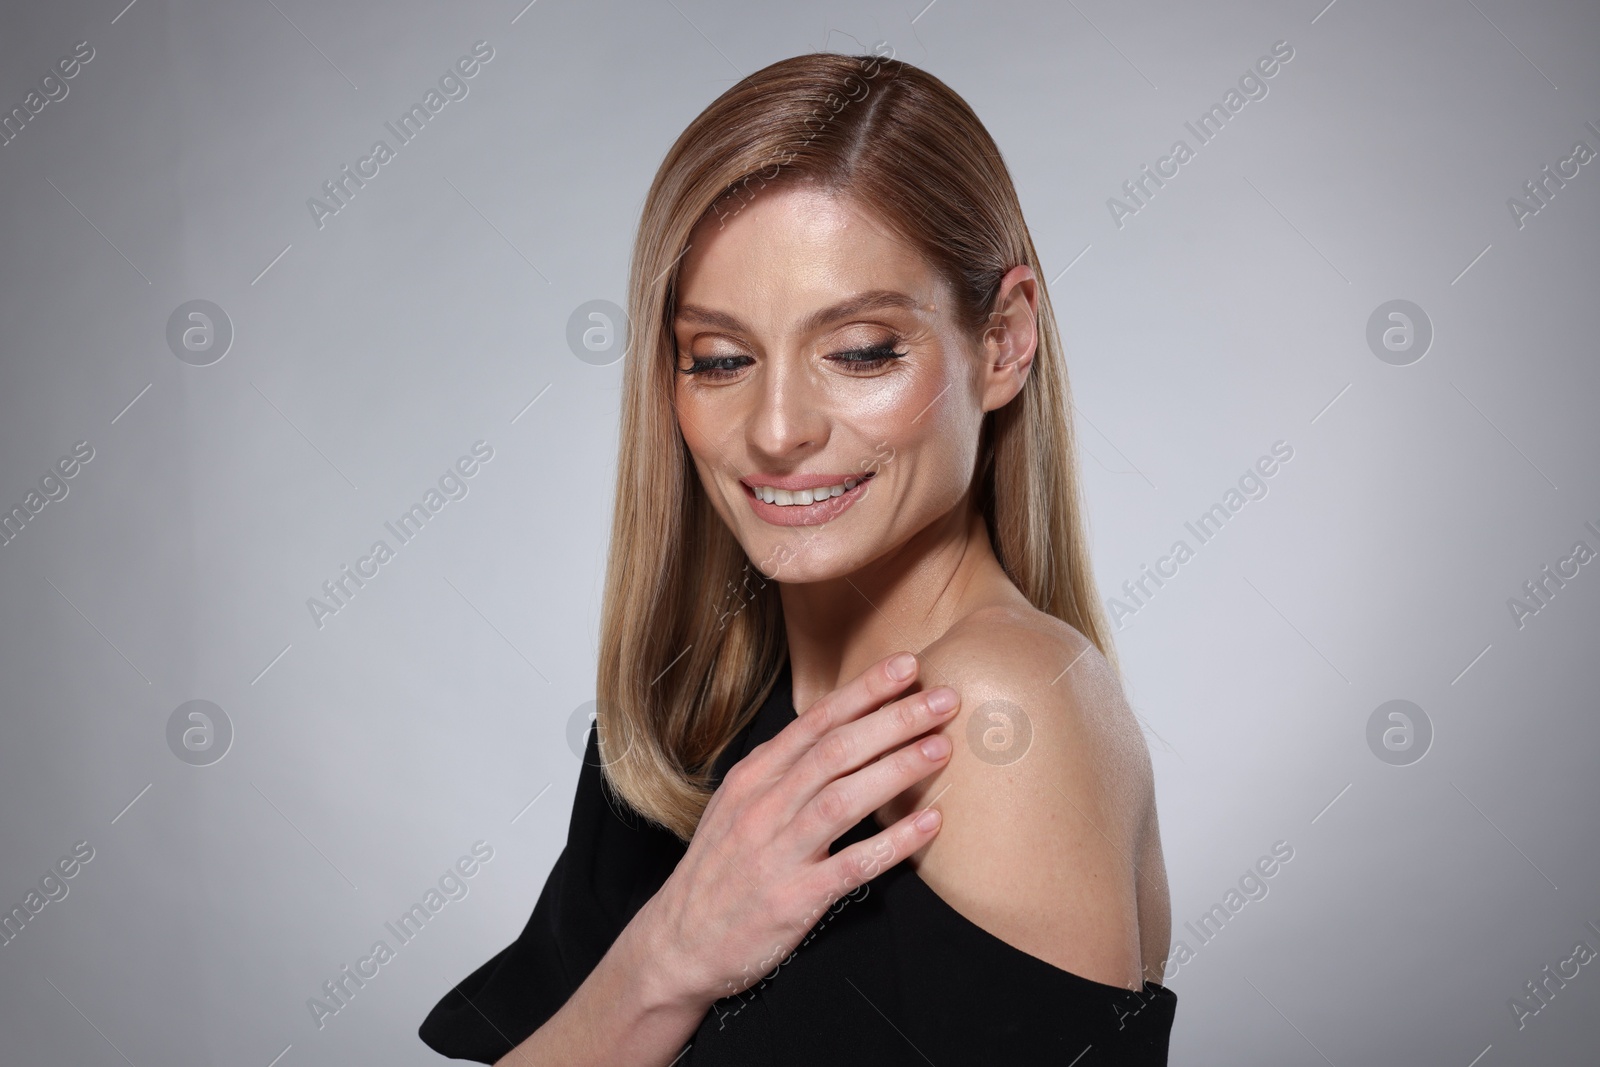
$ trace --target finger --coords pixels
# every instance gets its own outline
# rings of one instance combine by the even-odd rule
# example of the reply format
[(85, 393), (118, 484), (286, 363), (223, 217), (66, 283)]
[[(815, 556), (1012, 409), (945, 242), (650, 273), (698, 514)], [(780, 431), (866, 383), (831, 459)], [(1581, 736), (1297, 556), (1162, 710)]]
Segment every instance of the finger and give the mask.
[(928, 808), (910, 814), (874, 836), (840, 850), (823, 864), (827, 884), (841, 894), (849, 892), (887, 870), (922, 848), (936, 836), (942, 823), (942, 816), (938, 809)]
[(947, 686), (939, 686), (925, 692), (912, 694), (893, 701), (870, 713), (835, 728), (800, 757), (775, 788), (784, 797), (786, 813), (791, 817), (831, 784), (877, 761), (887, 752), (948, 721), (960, 705), (959, 693)]
[[(781, 775), (835, 727), (854, 720), (879, 707), (912, 684), (920, 671), (920, 662), (913, 653), (899, 652), (877, 661), (848, 682), (827, 694), (811, 705), (769, 741), (758, 747), (762, 751), (761, 762), (766, 773), (773, 776)], [(902, 678), (892, 673), (891, 667), (901, 656), (908, 657), (909, 672)]]
[(951, 740), (941, 734), (932, 734), (900, 748), (856, 771), (826, 784), (802, 807), (790, 826), (798, 846), (807, 854), (826, 848), (846, 830), (854, 826), (890, 800), (945, 765), (951, 753)]

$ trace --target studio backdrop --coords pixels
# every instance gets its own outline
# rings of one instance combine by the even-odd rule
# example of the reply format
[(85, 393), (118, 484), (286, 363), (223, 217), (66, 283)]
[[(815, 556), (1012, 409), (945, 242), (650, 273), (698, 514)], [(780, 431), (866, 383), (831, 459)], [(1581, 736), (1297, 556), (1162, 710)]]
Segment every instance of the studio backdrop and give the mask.
[(437, 1064), (415, 1029), (448, 988), (518, 934), (562, 845), (594, 699), (596, 639), (615, 473), (628, 254), (647, 184), (679, 130), (742, 75), (802, 51), (882, 52), (925, 68), (963, 95), (994, 135), (1016, 182), (1063, 332), (1098, 583), (1152, 756), (1172, 902), (1173, 1064), (1592, 1064), (1600, 1009), (1600, 718), (1600, 439), (1596, 280), (1600, 273), (1600, 9), (1588, 3), (1493, 1), (739, 3), (711, 0), (398, 2), (11, 0), (0, 17), (0, 1062), (153, 1065)]

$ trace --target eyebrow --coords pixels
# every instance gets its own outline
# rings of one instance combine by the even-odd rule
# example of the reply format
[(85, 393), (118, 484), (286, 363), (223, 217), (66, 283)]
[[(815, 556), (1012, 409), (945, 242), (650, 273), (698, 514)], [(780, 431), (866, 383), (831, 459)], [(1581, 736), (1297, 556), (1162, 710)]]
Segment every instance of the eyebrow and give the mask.
[[(867, 291), (807, 315), (799, 324), (800, 333), (810, 333), (837, 320), (875, 310), (894, 309), (915, 310), (919, 306), (916, 300), (907, 294), (891, 290), (876, 289)], [(736, 333), (748, 332), (748, 328), (734, 315), (697, 305), (683, 304), (676, 310), (675, 319), (686, 320)]]

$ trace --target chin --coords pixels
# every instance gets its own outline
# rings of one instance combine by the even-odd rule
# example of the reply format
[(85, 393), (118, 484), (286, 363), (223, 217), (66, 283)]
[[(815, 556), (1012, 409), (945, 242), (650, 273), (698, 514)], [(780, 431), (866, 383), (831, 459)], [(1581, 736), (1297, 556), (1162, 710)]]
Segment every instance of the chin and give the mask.
[(836, 579), (856, 572), (865, 562), (857, 552), (847, 552), (844, 559), (831, 552), (821, 556), (814, 550), (819, 546), (803, 543), (791, 544), (763, 539), (761, 543), (753, 545), (746, 543), (746, 552), (753, 566), (769, 580), (790, 584), (806, 584)]

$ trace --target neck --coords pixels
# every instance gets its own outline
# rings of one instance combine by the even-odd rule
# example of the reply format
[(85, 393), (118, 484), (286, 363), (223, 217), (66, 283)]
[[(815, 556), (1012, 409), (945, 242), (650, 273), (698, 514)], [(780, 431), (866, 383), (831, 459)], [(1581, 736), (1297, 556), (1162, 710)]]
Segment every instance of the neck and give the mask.
[[(982, 515), (972, 506), (970, 492), (955, 509), (891, 552), (851, 574), (820, 582), (779, 585), (797, 713), (889, 654), (901, 649), (918, 652), (946, 633), (959, 620), (977, 609), (997, 605), (1027, 606), (1027, 600), (1005, 574), (993, 550)], [(921, 689), (941, 684), (926, 663), (917, 683)]]

